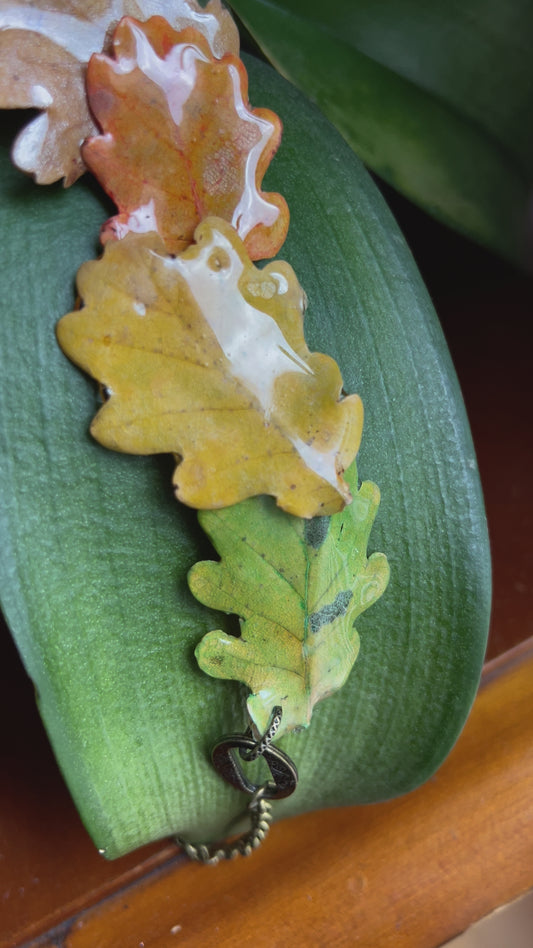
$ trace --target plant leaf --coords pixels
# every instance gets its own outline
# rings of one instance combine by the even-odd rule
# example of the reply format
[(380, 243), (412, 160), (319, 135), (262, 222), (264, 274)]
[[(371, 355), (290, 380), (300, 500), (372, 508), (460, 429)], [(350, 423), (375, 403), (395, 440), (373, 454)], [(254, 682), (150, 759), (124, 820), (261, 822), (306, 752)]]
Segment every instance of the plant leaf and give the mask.
[[(167, 0), (84, 0), (34, 0), (30, 3), (0, 0), (0, 108), (37, 108), (42, 112), (20, 132), (14, 145), (13, 158), (18, 167), (34, 175), (37, 183), (48, 184), (63, 178), (66, 186), (71, 185), (86, 169), (80, 154), (80, 146), (84, 139), (98, 132), (88, 108), (85, 87), (86, 64), (93, 53), (106, 47), (106, 37), (123, 15), (133, 15), (143, 19), (159, 14), (170, 17)], [(221, 56), (228, 52), (238, 55), (239, 47), (238, 33), (230, 15), (222, 9), (220, 0), (211, 0), (204, 11), (194, 0), (173, 0), (171, 23), (179, 29), (193, 26), (204, 34), (216, 56)]]
[(120, 22), (113, 39), (114, 59), (101, 55), (92, 58), (88, 68), (87, 83), (90, 106), (105, 134), (90, 139), (81, 150), (85, 161), (122, 212), (104, 225), (102, 240), (122, 238), (126, 233), (155, 230), (161, 235), (169, 251), (180, 252), (191, 242), (196, 225), (210, 215), (226, 219), (236, 228), (253, 260), (274, 256), (283, 244), (288, 227), (289, 211), (280, 194), (265, 195), (258, 190), (265, 171), (279, 143), (282, 129), (278, 118), (268, 110), (251, 110), (247, 101), (247, 75), (241, 61), (234, 57), (215, 60), (202, 36), (194, 30), (177, 33), (161, 18), (155, 17), (143, 25), (127, 18)]
[(358, 489), (355, 463), (347, 474), (354, 501), (334, 517), (320, 517), (307, 522), (276, 511), (268, 498), (257, 498), (225, 510), (200, 513), (200, 522), (222, 559), (222, 563), (204, 562), (195, 565), (189, 573), (189, 585), (197, 600), (214, 609), (237, 613), (243, 620), (240, 639), (219, 630), (205, 636), (195, 652), (202, 671), (217, 678), (235, 679), (246, 683), (253, 693), (246, 705), (259, 734), (265, 732), (274, 706), (282, 706), (283, 716), (277, 739), (286, 731), (309, 726), (314, 705), (343, 686), (359, 653), (359, 636), (354, 624), (359, 615), (376, 601), (387, 586), (389, 571), (386, 556), (376, 552), (367, 560), (367, 543), (379, 503), (379, 490), (368, 480)]
[(196, 229), (197, 244), (177, 258), (168, 254), (158, 234), (136, 235), (108, 245), (101, 261), (85, 263), (78, 275), (78, 290), (86, 306), (65, 316), (58, 325), (58, 338), (65, 353), (105, 386), (110, 395), (90, 428), (95, 438), (110, 449), (142, 454), (172, 452), (182, 457), (173, 480), (180, 501), (199, 508), (226, 506), (260, 493), (274, 494), (283, 508), (303, 517), (339, 510), (351, 497), (340, 474), (353, 459), (360, 443), (363, 407), (357, 395), (341, 399), (342, 380), (337, 366), (327, 355), (310, 354), (304, 341), (302, 321), (304, 295), (291, 267), (278, 261), (259, 271), (248, 258), (243, 244), (229, 223), (210, 217)]
[(533, 30), (533, 5), (516, 0), (503, 4), (474, 0), (462, 3), (428, 3), (423, 0), (357, 0), (340, 0), (328, 5), (319, 0), (232, 0), (231, 4), (273, 64), (321, 108), (367, 165), (431, 214), (520, 265), (531, 266), (531, 222), (529, 211), (533, 182), (533, 138), (531, 118), (533, 103), (533, 74), (529, 39)]
[[(37, 690), (40, 710), (72, 794), (96, 845), (112, 857), (175, 831), (193, 840), (221, 838), (248, 803), (214, 773), (208, 754), (215, 740), (246, 725), (244, 688), (235, 683), (210, 678), (199, 669), (192, 653), (203, 635), (214, 628), (236, 631), (233, 617), (214, 614), (194, 599), (184, 579), (192, 564), (212, 556), (193, 511), (175, 502), (169, 487), (171, 464), (164, 458), (132, 458), (102, 449), (85, 434), (97, 400), (93, 384), (65, 359), (54, 339), (54, 325), (72, 304), (74, 273), (94, 252), (98, 228), (108, 213), (105, 202), (82, 181), (76, 189), (38, 188), (11, 168), (5, 146), (0, 177), (3, 245), (0, 303), (1, 394), (0, 445), (0, 585), (4, 612)], [(490, 603), (490, 566), (486, 524), (472, 443), (458, 386), (440, 327), (410, 254), (377, 189), (353, 153), (322, 115), (269, 67), (246, 58), (253, 95), (273, 108), (284, 122), (284, 141), (268, 172), (268, 187), (283, 190), (293, 212), (284, 252), (310, 297), (305, 329), (310, 348), (331, 353), (339, 362), (347, 390), (360, 392), (365, 405), (365, 432), (358, 458), (359, 476), (380, 484), (381, 502), (370, 549), (386, 550), (392, 573), (387, 593), (358, 620), (361, 653), (343, 689), (316, 707), (311, 727), (280, 742), (299, 767), (296, 794), (274, 806), (275, 818), (322, 807), (374, 801), (408, 791), (432, 774), (455, 741), (473, 700), (483, 659)], [(9, 141), (11, 130), (6, 122), (0, 132)]]

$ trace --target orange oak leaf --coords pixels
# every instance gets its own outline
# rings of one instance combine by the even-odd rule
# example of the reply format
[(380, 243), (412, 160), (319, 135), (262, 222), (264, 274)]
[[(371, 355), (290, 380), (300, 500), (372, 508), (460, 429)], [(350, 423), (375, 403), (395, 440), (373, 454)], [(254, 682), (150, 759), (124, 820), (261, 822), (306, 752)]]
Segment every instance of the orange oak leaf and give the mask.
[(37, 183), (48, 184), (63, 178), (66, 186), (72, 184), (86, 169), (79, 150), (84, 139), (99, 132), (88, 109), (85, 87), (86, 66), (92, 54), (108, 47), (110, 34), (122, 16), (131, 15), (141, 20), (160, 14), (166, 15), (178, 30), (193, 26), (204, 35), (213, 53), (220, 57), (227, 53), (238, 55), (239, 47), (238, 31), (229, 13), (222, 9), (220, 0), (212, 0), (204, 10), (192, 0), (128, 0), (34, 0), (30, 3), (0, 0), (0, 108), (35, 108), (41, 111), (19, 134), (13, 149), (13, 161), (23, 170), (34, 175)]
[(134, 235), (107, 244), (102, 260), (85, 263), (78, 273), (78, 288), (84, 307), (63, 317), (58, 324), (58, 342), (69, 357), (102, 384), (108, 397), (90, 427), (95, 438), (109, 449), (139, 454), (173, 452), (179, 461), (173, 478), (177, 497), (186, 504), (203, 509), (229, 506), (256, 494), (272, 494), (286, 511), (304, 518), (336, 512), (352, 499), (342, 474), (354, 458), (360, 442), (363, 413), (359, 396), (341, 397), (342, 380), (336, 362), (327, 355), (309, 352), (303, 337), (304, 294), (290, 265), (274, 261), (261, 270), (254, 266), (234, 229), (225, 221), (211, 217), (197, 227), (194, 244), (179, 256), (169, 255), (158, 234)]
[(158, 231), (170, 252), (181, 252), (192, 241), (195, 227), (204, 218), (213, 214), (230, 222), (242, 238), (252, 260), (275, 256), (286, 237), (289, 213), (282, 195), (261, 193), (259, 185), (282, 136), (279, 117), (267, 110), (251, 109), (247, 100), (247, 74), (241, 61), (231, 54), (216, 60), (204, 38), (192, 28), (176, 33), (163, 18), (155, 17), (143, 25), (127, 17), (117, 27), (113, 40), (114, 59), (102, 54), (93, 56), (88, 66), (87, 85), (90, 106), (104, 134), (91, 138), (82, 148), (83, 159), (121, 211), (103, 227), (102, 242), (122, 238), (129, 232)]

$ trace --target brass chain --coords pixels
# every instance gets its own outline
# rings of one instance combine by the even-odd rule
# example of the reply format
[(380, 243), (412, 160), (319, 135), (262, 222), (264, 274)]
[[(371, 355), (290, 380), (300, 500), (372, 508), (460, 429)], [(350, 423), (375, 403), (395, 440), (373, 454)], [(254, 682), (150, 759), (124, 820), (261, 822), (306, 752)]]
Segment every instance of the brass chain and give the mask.
[(262, 794), (264, 788), (260, 788), (248, 806), (251, 819), (251, 829), (233, 841), (221, 844), (193, 844), (176, 836), (176, 841), (185, 852), (191, 860), (198, 861), (205, 865), (216, 865), (221, 861), (234, 859), (240, 855), (249, 856), (263, 841), (269, 832), (272, 819), (272, 807), (270, 801), (264, 798)]
[[(237, 789), (253, 794), (247, 808), (251, 823), (250, 830), (232, 841), (210, 845), (192, 843), (176, 835), (175, 840), (191, 860), (207, 865), (217, 865), (220, 861), (233, 859), (240, 855), (249, 856), (263, 841), (268, 834), (273, 817), (270, 799), (289, 795), (295, 789), (298, 777), (294, 764), (285, 754), (270, 744), (280, 727), (282, 716), (282, 708), (276, 705), (272, 711), (268, 727), (258, 740), (253, 739), (250, 728), (244, 735), (232, 735), (222, 739), (213, 747), (212, 760), (220, 775)], [(255, 786), (246, 778), (232, 754), (238, 747), (242, 760), (252, 761), (264, 756), (275, 781), (269, 781), (261, 786)]]

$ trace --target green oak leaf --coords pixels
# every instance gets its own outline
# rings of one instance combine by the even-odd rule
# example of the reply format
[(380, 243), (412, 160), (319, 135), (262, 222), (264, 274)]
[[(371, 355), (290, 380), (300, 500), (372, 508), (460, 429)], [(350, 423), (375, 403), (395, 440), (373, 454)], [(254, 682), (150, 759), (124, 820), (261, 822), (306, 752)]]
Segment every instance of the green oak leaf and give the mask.
[(343, 686), (359, 653), (359, 636), (354, 624), (357, 617), (380, 597), (388, 583), (389, 569), (385, 554), (375, 553), (367, 558), (367, 543), (379, 504), (379, 489), (368, 480), (358, 489), (355, 463), (346, 474), (354, 499), (341, 513), (308, 521), (288, 515), (275, 506), (271, 498), (257, 497), (230, 508), (200, 513), (199, 519), (222, 558), (222, 562), (200, 562), (189, 573), (189, 586), (200, 603), (223, 611), (239, 613), (243, 620), (240, 638), (219, 630), (206, 634), (195, 652), (202, 670), (214, 677), (240, 680), (253, 691), (247, 702), (248, 711), (259, 732), (265, 731), (274, 705), (283, 708), (283, 718), (279, 734), (309, 725), (314, 705)]

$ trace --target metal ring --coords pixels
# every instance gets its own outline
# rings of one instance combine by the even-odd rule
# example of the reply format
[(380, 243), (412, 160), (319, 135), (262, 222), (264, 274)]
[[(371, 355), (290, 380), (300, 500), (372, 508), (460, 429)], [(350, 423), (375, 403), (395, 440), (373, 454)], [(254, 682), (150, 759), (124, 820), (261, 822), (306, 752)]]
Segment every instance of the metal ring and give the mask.
[(298, 777), (297, 769), (293, 762), (283, 751), (272, 745), (267, 746), (261, 755), (267, 764), (273, 779), (262, 787), (251, 782), (244, 773), (234, 753), (235, 750), (253, 752), (258, 742), (244, 735), (230, 735), (218, 741), (213, 748), (211, 756), (213, 765), (219, 774), (236, 789), (254, 796), (261, 789), (266, 799), (280, 799), (291, 795), (296, 788)]
[[(268, 728), (258, 741), (253, 739), (249, 729), (246, 734), (226, 736), (215, 744), (212, 751), (212, 761), (215, 768), (222, 777), (235, 788), (252, 796), (248, 809), (252, 824), (251, 829), (232, 843), (211, 846), (204, 844), (193, 844), (176, 835), (175, 839), (190, 858), (208, 865), (215, 865), (223, 859), (231, 859), (239, 855), (248, 855), (258, 847), (268, 833), (272, 819), (270, 800), (286, 797), (294, 792), (298, 779), (297, 769), (291, 759), (283, 752), (270, 743), (281, 725), (282, 708), (276, 705), (272, 712)], [(268, 766), (273, 780), (259, 786), (252, 783), (244, 774), (235, 754), (237, 749), (242, 759), (251, 761), (263, 756)]]

